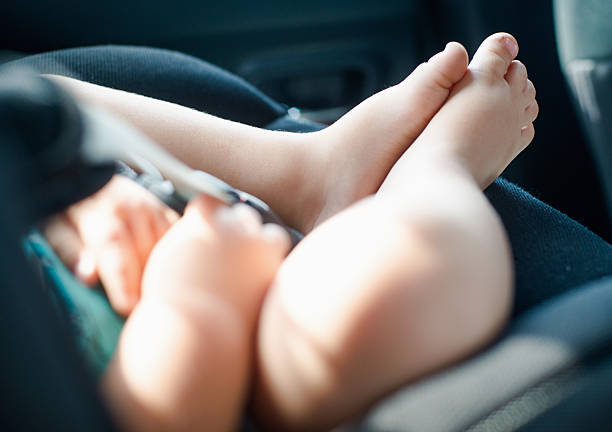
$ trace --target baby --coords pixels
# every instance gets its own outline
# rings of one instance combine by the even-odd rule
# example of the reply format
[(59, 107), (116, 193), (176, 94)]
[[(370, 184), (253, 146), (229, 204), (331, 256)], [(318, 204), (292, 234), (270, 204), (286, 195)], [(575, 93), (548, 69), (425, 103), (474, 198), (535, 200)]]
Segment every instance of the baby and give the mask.
[(115, 178), (100, 193), (76, 205), (49, 225), (46, 235), (64, 259), (88, 283), (100, 277), (116, 310), (129, 315), (116, 354), (102, 382), (110, 407), (126, 430), (236, 430), (248, 400), (260, 427), (275, 430), (325, 430), (359, 415), (379, 398), (409, 381), (464, 357), (486, 344), (503, 326), (511, 305), (513, 274), (510, 249), (502, 224), (482, 192), (533, 139), (538, 106), (524, 65), (515, 60), (519, 47), (512, 35), (501, 33), (486, 38), (469, 64), (465, 48), (452, 42), (399, 84), (370, 97), (330, 127), (314, 134), (294, 134), (256, 129), (157, 100), (59, 77), (55, 78), (81, 99), (102, 105), (123, 116), (183, 160), (267, 201), (288, 224), (307, 234), (302, 242), (287, 256), (289, 240), (279, 227), (261, 224), (257, 214), (246, 206), (225, 207), (210, 197), (198, 197), (190, 203), (181, 219), (126, 179)]

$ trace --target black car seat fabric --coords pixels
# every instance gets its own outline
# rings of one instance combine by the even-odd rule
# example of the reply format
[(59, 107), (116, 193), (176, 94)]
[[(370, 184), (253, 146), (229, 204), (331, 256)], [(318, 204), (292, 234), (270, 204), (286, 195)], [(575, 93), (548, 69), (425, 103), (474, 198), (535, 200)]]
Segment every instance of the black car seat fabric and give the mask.
[(574, 103), (581, 119), (583, 127), (595, 159), (606, 196), (609, 213), (612, 217), (612, 3), (608, 0), (556, 0), (554, 5), (556, 32), (562, 69), (574, 97)]
[(34, 55), (12, 62), (11, 64), (30, 67), (41, 72), (66, 76), (175, 103), (198, 110), (214, 112), (216, 116), (255, 126), (263, 127), (286, 113), (286, 109), (240, 78), (213, 65), (179, 52), (147, 47), (115, 46), (110, 45), (81, 48), (75, 48)]
[[(398, 392), (370, 411), (363, 421), (359, 430), (368, 431), (417, 431), (421, 432), (480, 431), (514, 431), (524, 427), (535, 431), (536, 419), (556, 405), (597, 389), (597, 382), (594, 387), (590, 376), (609, 374), (612, 355), (612, 278), (604, 278), (581, 287), (575, 291), (544, 303), (515, 320), (500, 340), (482, 353), (463, 363), (411, 385)], [(597, 425), (583, 424), (584, 429), (567, 429), (562, 416), (548, 420), (551, 428), (542, 430), (612, 430), (612, 416), (608, 416), (612, 404), (608, 394), (602, 402), (606, 407), (604, 411), (594, 410), (606, 418)], [(605, 386), (609, 389), (612, 382), (608, 380)]]
[(515, 294), (513, 315), (517, 316), (546, 300), (573, 289), (587, 282), (612, 274), (612, 246), (580, 224), (548, 205), (540, 201), (517, 186), (502, 179), (498, 179), (484, 192), (500, 216), (512, 245), (515, 269)]
[[(498, 180), (485, 192), (501, 216), (513, 247), (516, 266), (517, 294), (515, 304), (515, 315), (520, 315), (546, 300), (572, 290), (578, 295), (580, 285), (612, 273), (612, 247), (587, 229), (539, 201), (521, 189), (502, 180)], [(174, 79), (174, 93), (166, 99), (180, 103), (184, 96), (188, 101), (191, 93), (198, 92), (202, 99), (190, 103), (193, 108), (238, 121), (244, 116), (250, 118), (262, 105), (276, 108), (267, 111), (270, 115), (253, 122), (275, 128), (297, 130), (313, 130), (320, 126), (292, 120), (281, 106), (266, 98), (249, 106), (236, 107), (240, 115), (233, 115), (230, 111), (237, 100), (250, 100), (250, 96), (245, 99), (234, 99), (214, 90), (191, 89), (190, 85), (215, 86), (216, 81), (192, 75), (194, 70), (204, 70), (214, 74), (215, 68), (183, 66), (180, 60), (185, 59), (192, 65), (199, 60), (158, 50), (145, 61), (136, 52), (138, 48), (105, 47), (70, 50), (71, 71), (60, 70), (52, 57), (65, 58), (63, 51), (46, 54), (43, 62), (39, 56), (19, 60), (17, 64), (36, 65), (39, 71), (45, 73), (62, 73), (92, 82), (139, 93), (144, 89), (164, 88), (163, 80)], [(502, 351), (486, 351), (465, 364), (471, 370), (475, 370), (472, 380), (461, 380), (462, 369), (452, 369), (443, 374), (451, 379), (443, 387), (456, 383), (452, 394), (461, 400), (473, 381), (485, 380), (490, 376), (483, 372), (489, 369), (472, 368), (471, 364), (492, 364), (486, 356), (491, 356), (501, 362), (517, 376), (517, 385), (511, 385), (496, 399), (499, 403), (544, 378), (545, 374), (528, 374), (531, 367), (512, 369), (501, 354), (486, 354), (492, 352), (509, 352), (510, 358), (521, 358), (526, 351), (505, 348), (514, 344), (504, 345), (504, 339), (490, 349)], [(410, 428), (409, 410), (392, 408), (416, 400), (420, 406), (427, 405), (429, 399), (426, 381), (406, 387), (383, 401), (362, 424), (354, 427), (369, 430), (421, 430)], [(457, 419), (457, 424), (471, 424), (484, 417), (494, 404), (484, 404), (485, 410), (478, 408), (479, 399), (474, 399), (474, 410)], [(97, 75), (86, 75), (76, 58), (82, 59), (85, 70), (94, 63), (101, 68), (110, 68), (113, 72), (96, 71)], [(453, 424), (456, 412), (438, 405), (440, 409), (434, 416), (446, 417), (447, 424)], [(257, 91), (239, 79), (227, 78), (239, 86), (231, 91), (238, 91), (245, 84), (245, 91), (251, 95), (258, 95)], [(547, 363), (552, 369), (566, 365), (563, 358)], [(107, 80), (112, 76), (119, 76), (121, 86), (96, 78), (103, 77)], [(547, 354), (547, 346), (545, 342), (540, 349), (531, 344), (532, 350)], [(105, 61), (88, 60), (89, 55), (95, 57), (105, 53)], [(147, 69), (169, 71), (165, 73), (140, 72), (141, 67)], [(108, 55), (108, 50), (118, 49), (122, 54), (117, 56)], [(158, 66), (151, 64), (154, 60), (172, 63)], [(186, 80), (181, 79), (182, 70), (189, 71)], [(217, 98), (222, 100), (218, 113), (216, 102)], [(555, 327), (555, 320), (547, 320), (549, 326)], [(523, 326), (524, 332), (537, 327)], [(135, 62), (127, 53), (135, 53)], [(122, 63), (113, 65), (111, 58)], [(462, 381), (467, 386), (460, 391)], [(145, 49), (147, 56), (153, 51)], [(162, 97), (149, 92), (149, 96)], [(205, 95), (213, 99), (210, 104)], [(152, 80), (143, 84), (144, 79)]]
[(21, 134), (4, 138), (19, 139), (21, 146), (12, 146), (5, 150), (17, 153), (22, 152), (30, 155), (23, 168), (27, 170), (30, 188), (28, 194), (32, 214), (43, 216), (52, 214), (89, 195), (106, 183), (114, 173), (114, 164), (110, 163), (95, 167), (88, 166), (83, 162), (79, 150), (83, 133), (83, 129), (78, 108), (70, 96), (53, 83), (28, 70), (4, 68), (0, 68), (0, 124), (5, 134)]
[[(1, 72), (0, 77), (0, 201), (3, 207), (0, 213), (0, 272), (2, 279), (0, 296), (0, 429), (6, 431), (107, 431), (114, 430), (110, 418), (100, 400), (94, 378), (79, 355), (70, 329), (25, 257), (22, 237), (33, 224), (49, 213), (92, 193), (112, 176), (112, 170), (89, 172), (77, 168), (73, 161), (80, 142), (72, 122), (75, 118), (59, 107), (67, 98), (57, 93), (56, 88), (38, 77), (16, 76)], [(53, 157), (61, 153), (62, 158)]]

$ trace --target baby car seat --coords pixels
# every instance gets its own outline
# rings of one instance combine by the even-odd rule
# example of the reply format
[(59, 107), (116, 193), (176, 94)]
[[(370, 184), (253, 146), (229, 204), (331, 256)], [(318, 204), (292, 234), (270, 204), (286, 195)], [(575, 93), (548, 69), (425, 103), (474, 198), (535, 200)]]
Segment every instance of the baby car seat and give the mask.
[(85, 167), (78, 158), (81, 130), (75, 119), (76, 110), (69, 98), (46, 81), (22, 74), (0, 73), (0, 198), (3, 207), (0, 213), (0, 272), (3, 281), (0, 291), (0, 430), (78, 430), (101, 431), (113, 430), (110, 419), (98, 396), (94, 379), (76, 348), (72, 330), (57, 312), (52, 298), (42, 285), (22, 251), (23, 237), (32, 226), (46, 216), (94, 192), (108, 180), (113, 172), (112, 166), (93, 168)]
[[(337, 430), (354, 431), (565, 430), (612, 430), (611, 399), (606, 394), (612, 383), (612, 285), (612, 279), (601, 279), (552, 298), (516, 316), (504, 334), (487, 348), (461, 363), (410, 384), (387, 396), (356, 422), (342, 426)], [(77, 355), (74, 344), (62, 339), (63, 343), (38, 353), (40, 361), (60, 369), (64, 363), (72, 365), (72, 375), (63, 367), (65, 384), (58, 393), (59, 384), (48, 385), (43, 380), (37, 387), (39, 405), (54, 401), (72, 401), (34, 410), (27, 424), (30, 430), (43, 427), (34, 417), (59, 410), (65, 415), (63, 430), (106, 430), (112, 426), (93, 390), (91, 371), (101, 367), (110, 352), (120, 324), (113, 320), (111, 311), (101, 294), (79, 286), (54, 258), (42, 239), (34, 237), (28, 248), (38, 259), (62, 310), (70, 307), (69, 320), (87, 343), (81, 345), (81, 354)], [(168, 69), (167, 74), (188, 74), (195, 68), (205, 68), (189, 79), (200, 79), (201, 95), (185, 100), (170, 88), (142, 88), (139, 93), (169, 100), (198, 109), (205, 100), (207, 112), (262, 127), (308, 131), (322, 126), (288, 116), (286, 108), (267, 98), (248, 84), (226, 72), (172, 52), (115, 47), (112, 54), (147, 63), (154, 56), (173, 56), (173, 61), (185, 61), (185, 67)], [(22, 61), (47, 73), (61, 73), (104, 84), (104, 70), (89, 63), (85, 69), (77, 59), (84, 51), (76, 49), (31, 57)], [(19, 383), (31, 372), (35, 376), (39, 368), (30, 362), (19, 365), (17, 361), (24, 352), (17, 350), (12, 355), (11, 370), (21, 370), (14, 378), (9, 391), (20, 392)], [(58, 327), (58, 316), (48, 311), (31, 319), (40, 327)], [(30, 401), (22, 396), (12, 403), (13, 412), (26, 413)], [(241, 98), (237, 112), (223, 108), (229, 94)], [(18, 340), (3, 333), (3, 346), (11, 353)], [(19, 426), (9, 409), (3, 416)], [(113, 79), (113, 86), (130, 90), (127, 83), (119, 84)], [(22, 323), (14, 312), (13, 329)], [(73, 426), (64, 424), (72, 416), (78, 417)], [(26, 192), (21, 200), (26, 208), (30, 196)], [(89, 371), (83, 368), (83, 359), (89, 359)], [(78, 321), (96, 315), (88, 324)], [(45, 336), (47, 346), (56, 340)], [(86, 334), (90, 324), (98, 329)], [(90, 312), (80, 313), (87, 305), (91, 306)], [(168, 86), (181, 81), (168, 79)], [(61, 331), (55, 330), (55, 338), (59, 340)], [(24, 233), (25, 226), (22, 220), (19, 225)], [(91, 48), (104, 51), (107, 47)], [(47, 309), (51, 302), (44, 300)]]

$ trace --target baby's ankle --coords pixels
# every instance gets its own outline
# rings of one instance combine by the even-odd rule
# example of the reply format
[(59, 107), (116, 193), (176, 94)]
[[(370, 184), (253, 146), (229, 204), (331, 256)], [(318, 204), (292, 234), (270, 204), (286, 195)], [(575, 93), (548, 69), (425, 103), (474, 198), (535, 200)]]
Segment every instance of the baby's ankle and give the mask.
[(323, 130), (316, 132), (307, 133), (296, 135), (297, 161), (296, 166), (292, 173), (292, 184), (293, 196), (285, 197), (286, 201), (290, 202), (289, 209), (284, 221), (300, 232), (305, 234), (311, 231), (317, 223), (322, 210), (325, 206), (331, 181), (330, 182), (331, 173), (339, 168), (330, 164), (330, 156), (334, 146), (327, 130)]

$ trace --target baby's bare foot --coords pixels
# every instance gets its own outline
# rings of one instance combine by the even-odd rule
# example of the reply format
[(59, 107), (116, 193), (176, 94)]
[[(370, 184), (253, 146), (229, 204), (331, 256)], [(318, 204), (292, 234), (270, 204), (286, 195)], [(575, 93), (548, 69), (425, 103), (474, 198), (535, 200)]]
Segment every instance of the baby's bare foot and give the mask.
[(484, 41), (474, 56), (463, 79), (454, 87), (448, 100), (435, 116), (409, 150), (404, 154), (393, 168), (381, 188), (381, 192), (391, 187), (400, 186), (410, 171), (431, 161), (450, 161), (470, 174), (482, 189), (489, 185), (532, 140), (534, 136), (533, 122), (538, 115), (538, 105), (535, 99), (535, 88), (528, 78), (525, 66), (515, 59), (519, 47), (512, 35), (500, 33), (491, 36)]
[(377, 191), (392, 166), (417, 137), (448, 98), (451, 87), (465, 75), (468, 59), (467, 53), (461, 44), (450, 42), (445, 49), (415, 69), (404, 81), (369, 98), (352, 110), (330, 127), (318, 133), (317, 145), (324, 160), (322, 168), (327, 174), (322, 186), (323, 192), (313, 209), (306, 231), (356, 201)]

